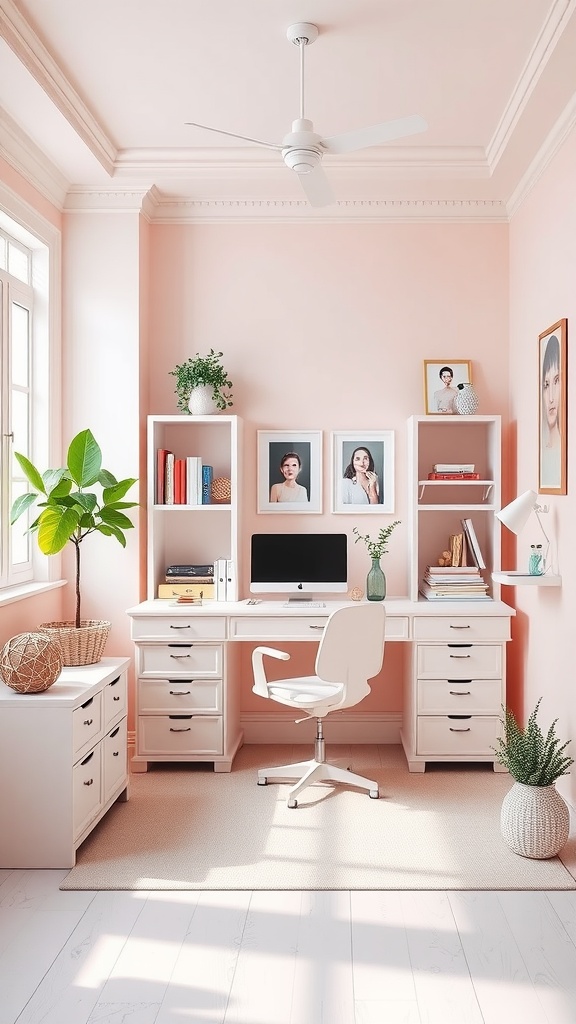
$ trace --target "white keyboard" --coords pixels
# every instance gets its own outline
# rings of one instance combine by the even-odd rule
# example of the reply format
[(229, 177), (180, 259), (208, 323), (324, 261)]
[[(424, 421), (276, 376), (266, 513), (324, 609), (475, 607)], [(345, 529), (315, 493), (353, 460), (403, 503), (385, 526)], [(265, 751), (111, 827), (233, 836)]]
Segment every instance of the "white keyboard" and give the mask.
[(288, 608), (325, 608), (327, 603), (323, 602), (302, 600), (298, 600), (296, 601), (289, 601), (283, 602), (283, 607)]

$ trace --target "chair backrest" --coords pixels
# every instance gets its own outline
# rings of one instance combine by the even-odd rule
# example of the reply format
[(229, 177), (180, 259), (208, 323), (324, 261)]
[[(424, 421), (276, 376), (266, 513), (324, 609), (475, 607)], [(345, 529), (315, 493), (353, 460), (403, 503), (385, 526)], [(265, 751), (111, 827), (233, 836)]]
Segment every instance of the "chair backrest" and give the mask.
[(377, 675), (382, 666), (384, 652), (386, 611), (383, 603), (367, 602), (336, 609), (328, 618), (317, 654), (315, 670), (318, 677), (326, 681), (344, 684), (346, 692), (339, 707), (352, 706), (371, 691), (367, 681)]

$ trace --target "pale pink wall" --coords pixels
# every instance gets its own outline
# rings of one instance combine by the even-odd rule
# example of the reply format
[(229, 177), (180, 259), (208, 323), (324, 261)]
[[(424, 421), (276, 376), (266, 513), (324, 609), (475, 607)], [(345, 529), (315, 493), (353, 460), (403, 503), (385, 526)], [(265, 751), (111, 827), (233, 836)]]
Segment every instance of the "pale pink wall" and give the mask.
[[(150, 293), (150, 412), (177, 412), (171, 368), (197, 351), (222, 350), (234, 387), (234, 412), (245, 419), (244, 486), (244, 566), (248, 560), (250, 533), (269, 529), (351, 531), (355, 524), (373, 534), (392, 517), (330, 514), (330, 430), (394, 429), (396, 444), (396, 506), (394, 517), (401, 520), (383, 562), (390, 595), (407, 594), (407, 472), (406, 421), (411, 414), (423, 413), (423, 359), (471, 359), (482, 413), (500, 413), (506, 422), (508, 406), (508, 229), (506, 224), (450, 224), (288, 225), (252, 225), (152, 226)], [(256, 514), (256, 430), (281, 428), (324, 430), (324, 515), (274, 517)], [(377, 696), (383, 710), (399, 710), (402, 650), (390, 643), (386, 655), (385, 689)], [(363, 585), (369, 564), (364, 545), (350, 545), (350, 583)], [(250, 665), (245, 651), (242, 708), (249, 711), (255, 699), (249, 692)], [(247, 593), (246, 572), (242, 592)]]
[[(574, 543), (574, 525), (576, 514), (576, 446), (574, 442), (574, 384), (576, 364), (573, 358), (576, 317), (576, 204), (574, 200), (574, 183), (576, 172), (576, 133), (574, 129), (513, 219), (510, 228), (510, 358), (511, 410), (517, 449), (517, 494), (528, 488), (538, 489), (538, 335), (562, 317), (568, 317), (568, 495), (539, 497), (552, 510), (545, 520), (557, 537), (562, 588), (515, 587), (518, 616), (515, 632), (520, 642), (516, 644), (512, 686), (519, 711), (528, 713), (542, 694), (541, 721), (544, 726), (559, 716), (559, 735), (576, 740), (576, 711), (572, 670), (574, 663), (574, 613), (576, 606), (576, 549)], [(576, 780), (573, 774), (559, 784), (574, 805), (576, 801)], [(518, 542), (518, 559), (526, 561), (526, 546), (532, 540), (527, 527)], [(576, 741), (571, 752), (576, 757)]]

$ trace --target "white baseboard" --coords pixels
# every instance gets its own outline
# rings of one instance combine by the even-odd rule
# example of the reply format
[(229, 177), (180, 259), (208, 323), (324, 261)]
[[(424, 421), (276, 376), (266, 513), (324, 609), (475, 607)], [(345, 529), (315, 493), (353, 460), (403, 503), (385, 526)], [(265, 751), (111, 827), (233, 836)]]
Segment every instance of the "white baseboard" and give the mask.
[[(402, 715), (398, 713), (348, 712), (342, 711), (326, 717), (324, 732), (327, 743), (384, 744), (399, 744)], [(315, 719), (310, 719), (297, 724), (294, 719), (285, 714), (271, 713), (245, 713), (240, 715), (240, 724), (244, 734), (244, 743), (312, 743), (315, 735)]]

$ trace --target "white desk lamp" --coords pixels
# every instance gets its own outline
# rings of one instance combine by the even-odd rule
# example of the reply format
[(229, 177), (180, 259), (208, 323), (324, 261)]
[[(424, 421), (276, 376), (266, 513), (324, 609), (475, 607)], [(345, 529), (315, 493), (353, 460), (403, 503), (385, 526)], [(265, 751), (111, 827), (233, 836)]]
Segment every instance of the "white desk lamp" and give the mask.
[(532, 490), (527, 490), (498, 512), (495, 513), (496, 517), (512, 532), (517, 535), (522, 531), (532, 512), (534, 512), (546, 541), (546, 547), (543, 558), (543, 572), (547, 570), (550, 541), (540, 518), (540, 513), (548, 513), (548, 506), (541, 506), (537, 500), (537, 494)]

